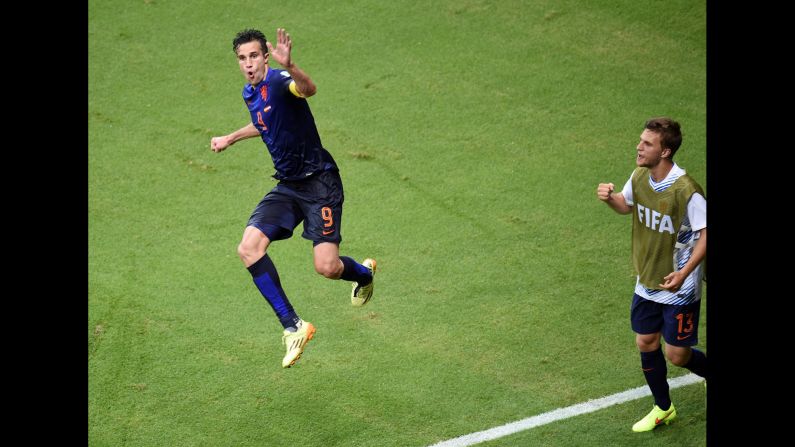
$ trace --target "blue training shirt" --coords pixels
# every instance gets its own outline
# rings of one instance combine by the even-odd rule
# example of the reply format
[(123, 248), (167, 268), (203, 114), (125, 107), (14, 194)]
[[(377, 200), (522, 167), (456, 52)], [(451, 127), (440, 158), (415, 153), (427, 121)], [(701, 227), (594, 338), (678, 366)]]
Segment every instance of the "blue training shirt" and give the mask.
[(329, 152), (323, 147), (311, 112), (307, 100), (296, 96), (290, 91), (289, 86), (293, 80), (286, 70), (274, 69), (269, 67), (264, 80), (255, 86), (248, 84), (243, 88), (242, 96), (250, 112), (252, 122), (259, 132), (270, 153), (276, 172), (273, 177), (280, 180), (297, 180), (325, 170), (338, 170), (336, 163)]

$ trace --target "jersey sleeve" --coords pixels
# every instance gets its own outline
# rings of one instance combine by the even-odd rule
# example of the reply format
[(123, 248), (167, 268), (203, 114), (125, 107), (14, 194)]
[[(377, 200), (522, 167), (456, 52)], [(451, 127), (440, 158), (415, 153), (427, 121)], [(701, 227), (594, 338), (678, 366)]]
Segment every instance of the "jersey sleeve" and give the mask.
[(295, 97), (302, 98), (306, 98), (298, 90), (295, 82), (290, 75), (286, 70), (280, 70), (277, 77), (275, 81), (279, 87), (284, 89), (288, 91)]
[[(622, 191), (622, 195), (624, 196), (625, 201), (628, 206), (634, 206), (634, 202), (632, 186), (632, 174), (625, 184)], [(633, 174), (634, 176), (634, 171)]]
[(289, 74), (286, 70), (278, 70), (272, 78), (271, 83), (274, 87), (281, 91), (289, 90), (289, 84), (293, 81)]
[(707, 226), (706, 217), (706, 200), (700, 193), (694, 193), (691, 197), (690, 201), (688, 202), (687, 209), (688, 218), (690, 222), (692, 231), (699, 231)]

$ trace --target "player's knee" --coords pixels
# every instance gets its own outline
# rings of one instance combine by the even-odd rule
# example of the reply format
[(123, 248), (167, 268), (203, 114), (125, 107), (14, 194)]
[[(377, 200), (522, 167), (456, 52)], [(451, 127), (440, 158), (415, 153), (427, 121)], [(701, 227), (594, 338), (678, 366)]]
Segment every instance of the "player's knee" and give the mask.
[(658, 349), (660, 345), (659, 343), (659, 339), (652, 337), (636, 337), (636, 344), (638, 348), (642, 352), (649, 352), (654, 351)]
[(680, 367), (684, 367), (688, 362), (691, 354), (689, 350), (684, 351), (680, 350), (673, 351), (667, 349), (666, 356), (671, 363), (676, 366)]
[(684, 367), (687, 363), (682, 356), (675, 356), (673, 357), (669, 357), (669, 359), (673, 365), (680, 367)]
[(237, 252), (240, 259), (245, 261), (246, 259), (250, 259), (256, 255), (256, 246), (242, 242), (237, 246)]
[(333, 260), (329, 261), (315, 261), (315, 269), (317, 273), (327, 278), (332, 279), (338, 279), (342, 272), (337, 264), (341, 263), (337, 260), (336, 264)]

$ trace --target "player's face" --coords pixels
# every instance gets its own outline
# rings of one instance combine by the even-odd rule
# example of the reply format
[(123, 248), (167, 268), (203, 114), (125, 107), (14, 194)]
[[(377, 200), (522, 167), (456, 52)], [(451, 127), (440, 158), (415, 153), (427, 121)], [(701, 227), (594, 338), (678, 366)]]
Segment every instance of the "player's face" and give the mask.
[(267, 71), (268, 54), (264, 52), (258, 41), (252, 41), (240, 45), (237, 50), (237, 55), (240, 69), (249, 84), (256, 85), (264, 79)]
[(636, 148), (637, 152), (636, 162), (637, 166), (642, 167), (652, 168), (658, 165), (663, 158), (663, 153), (667, 154), (668, 150), (661, 147), (661, 136), (659, 133), (653, 132), (645, 128), (640, 137), (640, 141)]

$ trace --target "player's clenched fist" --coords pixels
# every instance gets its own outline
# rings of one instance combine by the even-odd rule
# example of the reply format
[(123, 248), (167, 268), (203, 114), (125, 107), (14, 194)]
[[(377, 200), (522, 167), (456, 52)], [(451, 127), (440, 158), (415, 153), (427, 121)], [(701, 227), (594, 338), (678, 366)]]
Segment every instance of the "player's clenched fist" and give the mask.
[(600, 183), (597, 189), (597, 196), (600, 200), (605, 201), (609, 200), (614, 190), (614, 183)]
[(228, 138), (224, 137), (213, 137), (211, 140), (211, 150), (214, 152), (221, 152), (229, 146)]

